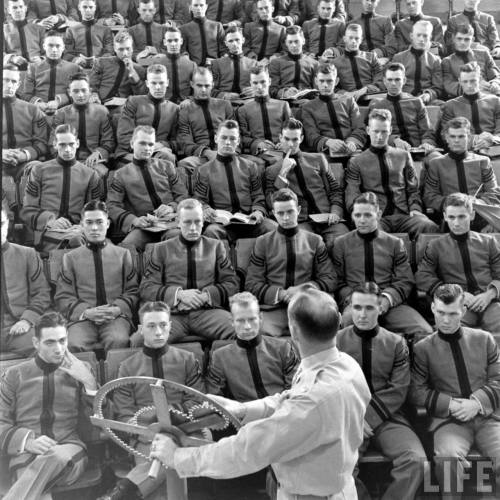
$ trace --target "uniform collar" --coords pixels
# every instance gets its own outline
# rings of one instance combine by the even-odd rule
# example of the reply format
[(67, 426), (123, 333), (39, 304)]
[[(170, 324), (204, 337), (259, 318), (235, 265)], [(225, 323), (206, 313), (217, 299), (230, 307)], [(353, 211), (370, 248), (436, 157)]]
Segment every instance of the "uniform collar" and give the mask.
[(60, 364), (50, 363), (49, 363), (45, 361), (37, 354), (35, 356), (35, 362), (40, 369), (47, 373), (51, 373), (57, 370), (60, 366)]
[(134, 157), (132, 161), (134, 165), (135, 165), (141, 168), (146, 168), (149, 166), (150, 160), (141, 160)]
[(265, 103), (269, 101), (270, 100), (270, 96), (268, 95), (264, 96), (257, 96), (253, 99), (257, 102), (260, 103)]
[(385, 146), (381, 148), (370, 146), (369, 149), (371, 152), (377, 155), (382, 155), (386, 153), (387, 153), (388, 148), (389, 147)]
[(321, 25), (328, 25), (330, 23), (330, 19), (323, 19), (319, 17), (318, 18), (318, 23)]
[(402, 99), (402, 95), (401, 93), (399, 94), (394, 96), (389, 94), (387, 94), (387, 100), (393, 102), (398, 102)]
[(292, 237), (298, 233), (299, 229), (298, 225), (293, 228), (284, 228), (280, 226), (278, 226), (277, 231), (287, 237)]
[(478, 100), (480, 96), (480, 92), (476, 92), (478, 93), (470, 94), (465, 94), (464, 92), (463, 96), (465, 99), (471, 102), (473, 102)]
[(236, 155), (232, 155), (224, 156), (217, 153), (216, 158), (218, 161), (224, 164), (229, 164), (234, 160), (235, 156)]
[(423, 19), (423, 13), (415, 15), (410, 15), (409, 18), (412, 23), (415, 23)]
[(56, 160), (61, 166), (66, 167), (71, 167), (76, 164), (77, 161), (75, 157), (74, 159), (68, 161), (64, 160), (58, 156), (57, 156)]
[(452, 160), (457, 161), (463, 161), (467, 156), (467, 151), (462, 152), (464, 153), (455, 153), (450, 151), (448, 154), (448, 155)]
[(446, 342), (457, 342), (463, 335), (463, 331), (461, 327), (454, 333), (452, 334), (445, 334), (439, 331), (437, 332), (439, 337), (440, 338)]
[(237, 345), (242, 348), (248, 350), (254, 348), (262, 342), (262, 338), (260, 334), (257, 335), (257, 336), (249, 340), (245, 340), (238, 338), (236, 340)]
[(161, 98), (157, 98), (153, 97), (149, 92), (147, 95), (149, 99), (150, 100), (155, 104), (159, 104), (163, 103), (166, 99), (165, 96)]
[(210, 98), (206, 99), (196, 99), (195, 97), (194, 101), (197, 105), (202, 106), (208, 106), (209, 104)]
[(93, 19), (89, 20), (85, 20), (81, 21), (84, 26), (91, 26), (95, 24), (96, 23), (96, 19)]
[(353, 325), (353, 330), (356, 335), (363, 339), (369, 339), (373, 338), (379, 333), (380, 329), (379, 325), (377, 325), (373, 328), (368, 330), (363, 330), (359, 329), (356, 325)]
[(335, 93), (333, 93), (329, 95), (318, 95), (319, 100), (326, 102), (329, 102), (333, 100), (335, 96)]
[(14, 24), (19, 28), (27, 25), (27, 20), (25, 19), (21, 21), (13, 21)]
[(202, 24), (205, 23), (206, 19), (206, 17), (201, 17), (203, 18), (193, 18), (193, 21), (198, 24)]
[(106, 245), (107, 243), (105, 239), (103, 241), (99, 242), (86, 242), (86, 247), (93, 251), (93, 252), (97, 252), (99, 249), (103, 249)]
[(200, 241), (201, 237), (195, 241), (190, 241), (186, 239), (180, 233), (179, 237), (179, 241), (183, 244), (188, 247), (192, 247), (198, 243)]
[(379, 234), (379, 230), (377, 228), (376, 230), (369, 233), (360, 233), (357, 229), (356, 231), (357, 235), (362, 239), (367, 241), (371, 241), (376, 238), (377, 238)]
[(351, 51), (347, 51), (346, 49), (345, 54), (346, 56), (350, 58), (353, 58), (359, 56), (360, 51), (359, 50)]
[(291, 54), (291, 53), (287, 51), (287, 54), (290, 59), (296, 61), (300, 60), (302, 57), (303, 53), (297, 54)]
[(411, 48), (410, 46), (410, 52), (415, 55), (419, 57), (420, 57), (424, 54), (425, 50), (421, 49), (416, 49), (412, 46)]
[(465, 233), (459, 235), (454, 233), (450, 231), (450, 237), (455, 240), (460, 242), (464, 242), (468, 240), (470, 236), (470, 231), (468, 231)]
[(167, 352), (168, 348), (168, 344), (166, 344), (160, 348), (152, 348), (147, 346), (143, 346), (143, 353), (147, 356), (152, 358), (157, 359), (162, 356)]
[(474, 10), (472, 11), (468, 11), (464, 10), (463, 13), (466, 17), (471, 18), (471, 19), (475, 17), (477, 13), (478, 12)]

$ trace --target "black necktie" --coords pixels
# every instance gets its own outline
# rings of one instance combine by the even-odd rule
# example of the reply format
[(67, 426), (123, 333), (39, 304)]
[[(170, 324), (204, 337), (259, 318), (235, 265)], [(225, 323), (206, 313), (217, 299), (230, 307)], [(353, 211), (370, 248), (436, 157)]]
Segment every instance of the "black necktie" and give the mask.
[(417, 97), (422, 91), (421, 79), (422, 69), (422, 64), (421, 57), (424, 51), (412, 50), (415, 60), (414, 88), (412, 94)]
[(23, 22), (15, 22), (19, 35), (21, 54), (25, 59), (29, 60), (29, 54), (27, 49), (26, 34), (24, 30), (27, 23), (26, 21), (21, 21)]
[(268, 23), (266, 22), (262, 22), (263, 28), (263, 33), (261, 45), (258, 55), (258, 60), (259, 60), (263, 59), (266, 55), (268, 37), (269, 33)]
[(370, 14), (364, 14), (362, 15), (364, 22), (364, 27), (366, 44), (369, 51), (373, 50), (374, 46), (373, 45), (371, 34), (371, 21), (372, 15)]
[(12, 104), (12, 99), (5, 98), (3, 102), (4, 103), (6, 120), (5, 127), (7, 134), (7, 147), (10, 149), (16, 148), (17, 143), (16, 138), (14, 126), (14, 122)]
[(390, 187), (390, 182), (389, 169), (387, 164), (385, 160), (385, 149), (373, 148), (372, 151), (376, 154), (378, 159), (381, 178), (382, 187), (386, 196), (386, 206), (383, 212), (383, 216), (392, 215), (394, 212), (395, 207), (393, 198), (393, 194)]
[(320, 33), (318, 51), (317, 55), (318, 57), (322, 55), (326, 48), (326, 26), (328, 22), (328, 20), (319, 19), (320, 27)]
[(49, 80), (48, 101), (51, 101), (55, 99), (56, 91), (56, 87), (57, 67), (58, 61), (52, 60), (48, 60), (49, 65), (50, 67)]
[(356, 59), (356, 55), (353, 53), (347, 52), (348, 59), (350, 63), (353, 76), (355, 81), (356, 89), (360, 89), (364, 86), (363, 85), (360, 78), (359, 71)]
[(233, 55), (231, 56), (233, 63), (233, 82), (231, 91), (238, 94), (241, 92), (240, 83), (240, 56), (238, 55)]
[(86, 56), (90, 58), (93, 54), (92, 34), (91, 31), (92, 23), (88, 22), (85, 22), (85, 36)]

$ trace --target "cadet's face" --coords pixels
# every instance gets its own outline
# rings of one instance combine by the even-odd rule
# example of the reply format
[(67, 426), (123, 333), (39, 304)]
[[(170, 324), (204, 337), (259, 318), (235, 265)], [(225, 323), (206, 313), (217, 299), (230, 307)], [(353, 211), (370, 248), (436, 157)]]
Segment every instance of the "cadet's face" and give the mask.
[(241, 54), (242, 52), (243, 41), (243, 37), (241, 33), (231, 33), (226, 36), (225, 40), (225, 44), (231, 54)]
[(258, 0), (256, 10), (257, 8), (257, 14), (259, 18), (263, 21), (269, 21), (272, 17), (273, 7), (271, 3), (267, 0), (263, 1), (259, 1)]
[(270, 81), (268, 73), (262, 72), (258, 74), (250, 74), (250, 84), (252, 89), (254, 90), (255, 96), (263, 97), (269, 95), (269, 91)]
[(58, 36), (49, 36), (44, 40), (43, 45), (46, 54), (49, 59), (56, 60), (61, 58), (64, 50), (64, 43), (62, 38)]
[(292, 35), (287, 35), (285, 43), (288, 50), (291, 54), (301, 54), (303, 46), (305, 41), (303, 35), (299, 34)]
[(139, 131), (136, 135), (131, 144), (135, 158), (139, 160), (147, 160), (152, 157), (154, 147), (155, 143), (155, 133), (149, 134), (143, 131)]
[(56, 327), (50, 327), (42, 328), (40, 335), (40, 339), (33, 337), (33, 344), (38, 354), (45, 362), (49, 363), (58, 364), (62, 363), (67, 347), (67, 329), (63, 326), (58, 326)]
[(379, 2), (379, 0), (362, 0), (362, 8), (364, 13), (373, 13), (375, 10)]
[(285, 229), (290, 229), (296, 227), (298, 224), (298, 218), (300, 210), (295, 201), (291, 200), (286, 201), (277, 201), (273, 203), (273, 213), (279, 226)]
[(155, 74), (150, 72), (147, 76), (146, 85), (151, 95), (156, 99), (160, 99), (164, 98), (167, 90), (168, 84), (168, 79), (166, 73), (161, 73)]
[(379, 148), (385, 147), (388, 143), (389, 138), (391, 131), (391, 125), (389, 121), (384, 121), (376, 119), (370, 120), (367, 128), (368, 134), (370, 138), (372, 146)]
[(139, 4), (138, 11), (139, 15), (142, 21), (146, 22), (147, 23), (152, 22), (155, 14), (156, 10), (154, 3), (155, 2), (143, 3), (142, 2)]
[(352, 218), (357, 230), (362, 234), (367, 234), (375, 231), (378, 227), (379, 220), (381, 215), (379, 210), (371, 204), (365, 203), (355, 203), (353, 207)]
[(280, 137), (280, 141), (282, 145), (284, 150), (290, 152), (290, 154), (296, 154), (300, 149), (300, 145), (303, 139), (303, 134), (301, 130), (295, 129), (284, 129)]
[(69, 89), (70, 96), (75, 104), (80, 105), (84, 105), (88, 103), (91, 95), (90, 90), (89, 83), (84, 80), (78, 80), (71, 82)]
[(451, 128), (445, 133), (445, 137), (449, 150), (455, 153), (464, 153), (467, 149), (469, 134), (466, 128), (462, 127), (460, 128)]
[(87, 240), (92, 243), (97, 243), (105, 240), (107, 231), (109, 227), (110, 222), (107, 214), (100, 210), (92, 210), (84, 212), (81, 222), (83, 232)]
[(471, 47), (473, 39), (473, 36), (468, 34), (458, 33), (457, 33), (454, 38), (454, 42), (455, 50), (460, 51), (468, 51)]
[(2, 94), (4, 98), (10, 97), (14, 97), (17, 90), (18, 90), (20, 83), (20, 75), (18, 71), (5, 70), (2, 76), (3, 81)]
[(459, 78), (459, 82), (462, 88), (464, 94), (468, 95), (477, 94), (480, 90), (480, 84), (481, 80), (480, 75), (476, 72), (461, 72)]
[(164, 44), (166, 48), (168, 53), (173, 54), (179, 54), (182, 46), (182, 38), (180, 34), (181, 33), (167, 32), (164, 38)]
[(66, 161), (70, 161), (74, 159), (76, 155), (77, 150), (79, 146), (79, 142), (77, 138), (74, 134), (70, 133), (59, 133), (61, 134), (56, 134), (54, 144), (57, 151), (59, 157)]
[(229, 156), (235, 154), (239, 143), (239, 129), (235, 128), (230, 128), (223, 127), (216, 133), (215, 140), (217, 147), (217, 152), (224, 156)]
[(379, 301), (377, 296), (373, 294), (363, 294), (365, 293), (354, 292), (351, 297), (352, 313), (352, 319), (355, 326), (362, 330), (369, 330), (375, 328), (378, 322), (379, 308)]
[(207, 100), (210, 96), (213, 86), (213, 77), (209, 74), (202, 75), (196, 74), (193, 79), (191, 85), (193, 89), (193, 95), (195, 99)]
[(132, 57), (133, 49), (133, 44), (132, 40), (130, 40), (120, 43), (115, 43), (114, 46), (114, 50), (117, 57), (121, 60), (129, 59)]
[(262, 323), (262, 316), (259, 310), (258, 304), (252, 302), (246, 306), (235, 304), (231, 307), (232, 321), (235, 332), (237, 337), (243, 340), (250, 340), (256, 337), (259, 333)]
[(423, 0), (406, 0), (406, 5), (408, 14), (411, 15), (417, 15), (421, 13), (422, 11)]
[(25, 19), (27, 11), (27, 5), (21, 0), (19, 1), (9, 1), (7, 9), (8, 13), (14, 21), (22, 21)]
[(202, 232), (203, 226), (203, 212), (201, 208), (183, 208), (178, 215), (179, 221), (179, 225), (182, 235), (186, 240), (191, 241), (197, 241), (200, 237)]
[(1, 245), (5, 244), (7, 242), (7, 238), (9, 225), (9, 221), (6, 213), (2, 209), (1, 216)]
[(334, 6), (333, 2), (330, 2), (320, 1), (318, 5), (318, 14), (321, 19), (328, 19), (332, 18), (334, 11)]
[(444, 334), (453, 334), (459, 329), (462, 319), (465, 313), (465, 305), (458, 299), (454, 302), (450, 304), (446, 304), (438, 299), (434, 299), (431, 305), (431, 308), (434, 315), (436, 328)]
[(464, 234), (468, 232), (470, 228), (472, 218), (472, 214), (468, 211), (466, 207), (448, 206), (445, 211), (444, 216), (445, 221), (447, 222), (450, 230), (453, 234), (458, 235)]
[(384, 78), (384, 83), (389, 95), (394, 96), (401, 94), (404, 84), (406, 80), (404, 73), (401, 69), (396, 71), (386, 71)]
[(432, 33), (430, 29), (428, 29), (424, 26), (414, 26), (413, 30), (410, 36), (412, 42), (412, 46), (416, 49), (421, 50), (425, 50), (429, 48), (431, 40)]
[(80, 12), (82, 19), (82, 20), (86, 20), (88, 21), (94, 19), (95, 14), (96, 10), (96, 5), (94, 1), (92, 0), (81, 0), (78, 5), (78, 9)]
[(362, 40), (362, 36), (361, 33), (353, 31), (348, 30), (345, 34), (343, 38), (344, 38), (345, 47), (347, 51), (353, 52), (358, 50)]
[(204, 17), (207, 9), (207, 5), (205, 0), (192, 0), (191, 3), (190, 9), (192, 13), (194, 18), (200, 18)]
[(171, 323), (169, 314), (165, 311), (155, 311), (143, 313), (140, 330), (143, 336), (145, 346), (152, 348), (161, 348), (167, 343), (170, 333)]
[(319, 91), (321, 95), (333, 95), (336, 81), (336, 76), (333, 72), (331, 73), (318, 73), (315, 79), (316, 86)]
[(464, 0), (464, 9), (470, 11), (472, 11), (477, 10), (477, 6), (478, 7), (481, 0)]

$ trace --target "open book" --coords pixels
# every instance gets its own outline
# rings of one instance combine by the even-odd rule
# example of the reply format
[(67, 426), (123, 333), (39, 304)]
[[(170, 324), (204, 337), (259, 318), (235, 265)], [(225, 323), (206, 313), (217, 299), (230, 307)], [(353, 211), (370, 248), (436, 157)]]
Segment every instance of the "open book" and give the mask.
[(256, 221), (248, 215), (239, 212), (234, 214), (226, 210), (216, 209), (215, 212), (215, 222), (224, 225), (234, 224), (238, 224), (255, 225)]
[(316, 89), (303, 89), (299, 91), (293, 96), (289, 97), (285, 97), (282, 99), (293, 101), (303, 99), (312, 99), (318, 95), (319, 91)]
[(121, 106), (125, 104), (126, 100), (126, 98), (122, 97), (114, 97), (109, 100), (104, 102), (103, 104), (106, 106), (112, 107), (115, 106)]
[[(330, 215), (329, 213), (321, 213), (317, 214), (309, 214), (309, 218), (314, 222), (319, 223), (327, 223)], [(345, 222), (345, 220), (340, 218), (339, 222)]]

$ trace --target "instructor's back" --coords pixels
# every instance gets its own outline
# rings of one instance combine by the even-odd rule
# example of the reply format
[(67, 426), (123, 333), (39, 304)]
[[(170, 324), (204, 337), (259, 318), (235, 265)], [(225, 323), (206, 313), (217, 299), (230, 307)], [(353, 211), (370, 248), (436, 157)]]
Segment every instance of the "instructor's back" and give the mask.
[(202, 476), (217, 478), (231, 478), (255, 472), (271, 464), (278, 481), (278, 500), (318, 500), (357, 499), (352, 473), (358, 456), (358, 450), (363, 438), (363, 422), (365, 411), (371, 396), (360, 366), (349, 356), (337, 350), (335, 339), (339, 323), (339, 314), (335, 301), (324, 292), (308, 287), (291, 299), (288, 309), (289, 329), (302, 359), (290, 390), (262, 399), (240, 404), (228, 400), (216, 399), (242, 420), (243, 426), (236, 435), (200, 448), (179, 448), (167, 436), (157, 435), (151, 456), (160, 459), (166, 466), (175, 468), (181, 477)]

